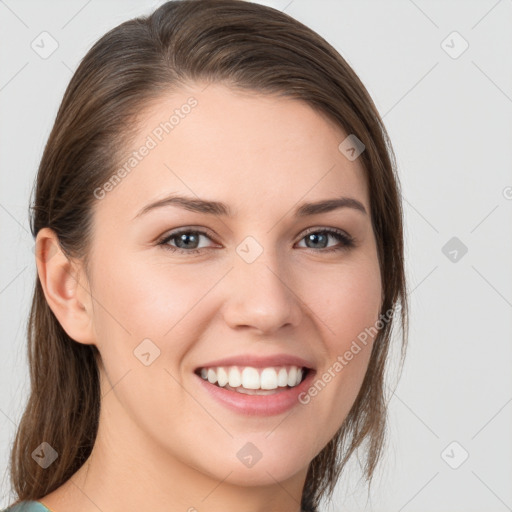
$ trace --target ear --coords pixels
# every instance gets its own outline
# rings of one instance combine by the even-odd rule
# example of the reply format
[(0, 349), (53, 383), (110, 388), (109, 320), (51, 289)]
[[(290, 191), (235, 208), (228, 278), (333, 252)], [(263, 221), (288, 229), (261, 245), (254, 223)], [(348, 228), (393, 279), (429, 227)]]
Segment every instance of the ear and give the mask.
[(95, 344), (95, 337), (92, 303), (89, 284), (84, 270), (80, 262), (70, 261), (62, 249), (57, 236), (55, 232), (49, 228), (42, 228), (37, 234), (35, 251), (37, 270), (44, 294), (49, 306), (65, 331), (73, 340), (85, 344)]

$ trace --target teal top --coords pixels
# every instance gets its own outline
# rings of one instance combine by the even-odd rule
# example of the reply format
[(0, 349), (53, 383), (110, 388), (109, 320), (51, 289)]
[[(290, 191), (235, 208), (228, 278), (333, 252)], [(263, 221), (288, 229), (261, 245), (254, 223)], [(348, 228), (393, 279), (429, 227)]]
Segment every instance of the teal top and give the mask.
[(4, 509), (0, 511), (1, 512), (53, 512), (38, 501), (22, 501), (14, 505), (9, 508)]
[(37, 501), (22, 501), (0, 512), (51, 512), (48, 508), (44, 506), (41, 502)]

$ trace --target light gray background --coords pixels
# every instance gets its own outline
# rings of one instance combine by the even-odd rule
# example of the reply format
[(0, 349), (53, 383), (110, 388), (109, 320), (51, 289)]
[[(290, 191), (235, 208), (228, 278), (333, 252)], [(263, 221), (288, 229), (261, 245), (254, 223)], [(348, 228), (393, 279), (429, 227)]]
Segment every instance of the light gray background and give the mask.
[[(368, 499), (356, 460), (337, 488), (335, 506), (323, 507), (323, 512), (338, 510), (362, 511), (497, 512), (512, 510), (512, 343), (512, 256), (511, 216), (512, 208), (512, 4), (511, 0), (451, 1), (402, 0), (388, 1), (337, 1), (279, 0), (260, 2), (285, 11), (321, 34), (345, 57), (366, 85), (385, 121), (396, 152), (403, 189), (406, 220), (406, 252), (411, 304), (410, 346), (403, 376), (390, 402), (389, 445)], [(160, 1), (32, 1), (0, 0), (0, 229), (0, 313), (2, 326), (0, 344), (0, 467), (2, 479), (0, 508), (11, 501), (7, 472), (9, 451), (28, 391), (28, 372), (25, 353), (26, 320), (36, 271), (28, 222), (29, 196), (40, 157), (68, 81), (87, 49), (109, 29), (132, 17), (150, 12)], [(60, 46), (48, 59), (42, 59), (30, 46), (42, 31), (48, 31)], [(441, 249), (455, 236), (469, 249), (454, 262)], [(458, 58), (451, 57), (462, 49), (463, 41), (455, 35), (442, 42), (455, 30), (470, 46)], [(466, 451), (470, 457), (457, 469), (450, 468), (459, 464)]]

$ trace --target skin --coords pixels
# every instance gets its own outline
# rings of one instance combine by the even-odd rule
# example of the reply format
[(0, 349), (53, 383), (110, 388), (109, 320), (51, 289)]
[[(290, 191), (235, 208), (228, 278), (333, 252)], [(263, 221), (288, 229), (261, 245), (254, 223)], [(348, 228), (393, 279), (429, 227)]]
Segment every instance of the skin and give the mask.
[[(298, 405), (284, 414), (253, 418), (232, 411), (212, 400), (202, 389), (192, 371), (203, 363), (237, 354), (293, 354), (312, 362), (319, 377), (348, 349), (359, 333), (376, 322), (381, 308), (382, 288), (366, 180), (360, 160), (349, 161), (337, 148), (348, 134), (302, 101), (234, 90), (219, 84), (195, 84), (161, 98), (144, 112), (138, 135), (129, 151), (138, 150), (155, 127), (193, 95), (199, 103), (116, 187), (94, 203), (94, 224), (89, 275), (80, 261), (68, 260), (58, 246), (54, 233), (45, 227), (38, 235), (37, 267), (47, 301), (66, 332), (78, 343), (94, 344), (99, 348), (102, 397), (99, 433), (90, 458), (66, 483), (40, 500), (55, 512), (68, 512), (164, 510), (171, 512), (298, 512), (308, 465), (336, 433), (351, 408), (365, 376), (373, 339), (306, 405)], [(234, 212), (233, 218), (191, 212), (174, 205), (160, 208), (134, 219), (141, 208), (172, 193), (226, 202)], [(302, 218), (294, 218), (293, 211), (300, 204), (341, 196), (356, 198), (366, 207), (367, 215), (351, 207)], [(184, 245), (175, 238), (167, 244), (176, 247), (204, 248), (200, 254), (176, 254), (157, 244), (159, 238), (178, 228), (209, 229), (214, 236)], [(338, 228), (356, 239), (356, 246), (346, 250), (334, 236), (308, 245), (307, 228)], [(249, 235), (262, 246), (262, 254), (250, 265), (236, 253), (236, 247)], [(132, 352), (147, 337), (160, 349), (160, 355), (147, 367)], [(249, 441), (258, 447), (263, 457), (249, 469), (235, 455)], [(325, 253), (325, 247), (341, 246), (341, 251)]]

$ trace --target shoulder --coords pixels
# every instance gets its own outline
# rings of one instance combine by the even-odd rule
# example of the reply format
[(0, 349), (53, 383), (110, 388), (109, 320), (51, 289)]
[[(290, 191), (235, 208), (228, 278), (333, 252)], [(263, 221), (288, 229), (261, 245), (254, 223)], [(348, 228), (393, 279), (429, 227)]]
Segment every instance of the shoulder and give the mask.
[(41, 503), (37, 501), (28, 500), (26, 501), (21, 501), (1, 511), (2, 512), (49, 512), (49, 509), (47, 508)]

